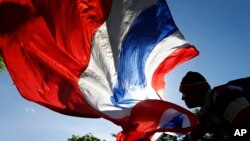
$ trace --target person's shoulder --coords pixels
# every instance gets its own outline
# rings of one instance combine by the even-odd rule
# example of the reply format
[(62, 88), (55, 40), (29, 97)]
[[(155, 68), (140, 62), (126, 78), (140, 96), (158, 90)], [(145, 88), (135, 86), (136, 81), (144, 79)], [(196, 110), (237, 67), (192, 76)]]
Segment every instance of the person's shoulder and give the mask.
[(240, 97), (245, 97), (244, 94), (240, 88), (240, 87), (228, 85), (222, 85), (215, 87), (212, 91), (212, 99), (213, 103), (220, 107), (223, 107), (223, 109), (225, 108), (231, 103), (237, 99), (242, 98)]
[(224, 85), (220, 85), (213, 88), (213, 92), (216, 93), (221, 94), (222, 93), (229, 92), (233, 90), (231, 86), (226, 84), (222, 84)]
[(212, 89), (212, 90), (211, 94), (213, 103), (215, 103), (219, 100), (224, 100), (224, 98), (225, 96), (227, 100), (228, 98), (228, 96), (232, 94), (229, 93), (231, 93), (231, 89), (227, 86), (229, 85), (220, 85), (215, 87)]
[(244, 77), (246, 78), (241, 78), (229, 81), (227, 84), (228, 85), (230, 85), (237, 86), (250, 88), (250, 77)]
[(242, 97), (243, 95), (243, 91), (241, 87), (237, 86), (230, 85), (224, 84), (225, 85), (221, 85), (216, 87), (212, 90), (213, 96), (213, 100), (221, 99), (225, 98), (228, 99), (233, 98), (233, 99), (238, 97)]

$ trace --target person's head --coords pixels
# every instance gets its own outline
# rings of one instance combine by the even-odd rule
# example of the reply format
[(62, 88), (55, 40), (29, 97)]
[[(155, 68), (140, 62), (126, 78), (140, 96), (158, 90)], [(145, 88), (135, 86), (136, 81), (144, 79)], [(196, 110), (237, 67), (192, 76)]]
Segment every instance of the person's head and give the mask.
[(188, 108), (202, 107), (200, 106), (202, 106), (204, 102), (205, 96), (207, 92), (210, 88), (210, 86), (208, 82), (206, 80), (200, 73), (196, 72), (189, 71), (183, 78), (181, 82), (179, 90), (182, 94), (182, 100), (184, 100)]

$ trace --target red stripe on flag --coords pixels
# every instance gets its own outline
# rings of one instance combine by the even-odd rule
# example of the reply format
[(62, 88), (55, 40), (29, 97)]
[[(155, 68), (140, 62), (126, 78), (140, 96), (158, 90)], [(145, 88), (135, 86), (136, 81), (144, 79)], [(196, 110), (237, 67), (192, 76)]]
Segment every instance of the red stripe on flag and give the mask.
[(187, 46), (189, 47), (179, 48), (172, 53), (166, 58), (165, 59), (158, 67), (155, 71), (152, 78), (152, 87), (157, 91), (164, 89), (165, 83), (164, 78), (165, 74), (169, 72), (173, 69), (178, 65), (187, 61), (193, 58), (199, 54), (198, 50), (193, 46)]
[[(22, 3), (22, 5), (16, 5), (21, 7), (26, 6), (26, 8), (32, 6), (35, 10), (30, 10), (31, 14), (27, 13), (23, 14), (34, 16), (27, 19), (29, 21), (22, 22), (18, 25), (13, 27), (8, 27), (8, 23), (4, 25), (11, 29), (15, 27), (15, 31), (11, 30), (0, 33), (1, 52), (3, 56), (6, 66), (16, 86), (23, 97), (31, 101), (33, 101), (58, 112), (69, 115), (88, 117), (99, 117), (99, 115), (85, 100), (78, 86), (78, 79), (81, 73), (85, 70), (88, 65), (90, 57), (92, 37), (96, 30), (107, 18), (111, 5), (111, 0), (106, 0), (105, 3), (101, 0), (90, 1), (84, 0), (65, 0), (61, 1), (57, 0), (38, 0), (26, 4), (30, 6), (23, 5), (22, 1), (19, 1), (14, 4), (18, 4)], [(12, 17), (11, 22), (23, 18), (18, 18)], [(7, 3), (7, 7), (14, 3), (9, 1)], [(6, 6), (6, 2), (4, 2), (4, 6)], [(0, 4), (2, 6), (2, 1)], [(8, 13), (9, 11), (4, 11)]]

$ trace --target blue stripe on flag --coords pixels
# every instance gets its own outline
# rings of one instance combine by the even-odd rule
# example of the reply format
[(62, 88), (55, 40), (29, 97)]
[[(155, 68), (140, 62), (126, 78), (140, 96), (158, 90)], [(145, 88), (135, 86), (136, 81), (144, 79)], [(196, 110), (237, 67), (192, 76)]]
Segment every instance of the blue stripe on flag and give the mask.
[(138, 89), (136, 88), (143, 89), (147, 85), (145, 76), (144, 72), (146, 60), (151, 52), (157, 44), (172, 33), (178, 30), (173, 20), (167, 4), (165, 0), (159, 0), (156, 5), (148, 8), (140, 13), (140, 14), (134, 22), (126, 36), (123, 41), (122, 48), (120, 55), (118, 67), (118, 81), (114, 88), (114, 95), (111, 99), (114, 105), (121, 107), (120, 103), (121, 104), (128, 104), (127, 107), (132, 105), (128, 105), (136, 101), (136, 99), (131, 98), (130, 95), (135, 95), (136, 93), (131, 94), (127, 94), (129, 89)]
[(168, 128), (182, 128), (183, 120), (184, 120), (184, 116), (181, 114), (178, 115), (173, 118), (173, 119), (161, 126), (161, 128), (165, 128), (163, 127)]

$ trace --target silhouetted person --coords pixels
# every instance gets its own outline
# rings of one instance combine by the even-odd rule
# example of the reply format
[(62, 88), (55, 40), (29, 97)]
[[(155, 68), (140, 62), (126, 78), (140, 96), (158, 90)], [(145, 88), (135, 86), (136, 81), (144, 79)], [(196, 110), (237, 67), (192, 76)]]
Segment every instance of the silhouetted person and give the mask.
[(201, 109), (197, 115), (199, 120), (197, 126), (188, 137), (191, 140), (196, 140), (200, 138), (206, 133), (212, 133), (216, 139), (214, 140), (230, 140), (228, 136), (233, 136), (233, 130), (237, 128), (250, 127), (250, 105), (249, 92), (250, 78), (245, 78), (229, 82), (229, 83), (213, 88), (211, 88), (209, 84), (203, 76), (199, 73), (189, 71), (183, 78), (180, 85), (180, 91), (183, 95), (182, 96), (182, 100), (184, 100), (188, 108), (192, 108), (201, 107)]

